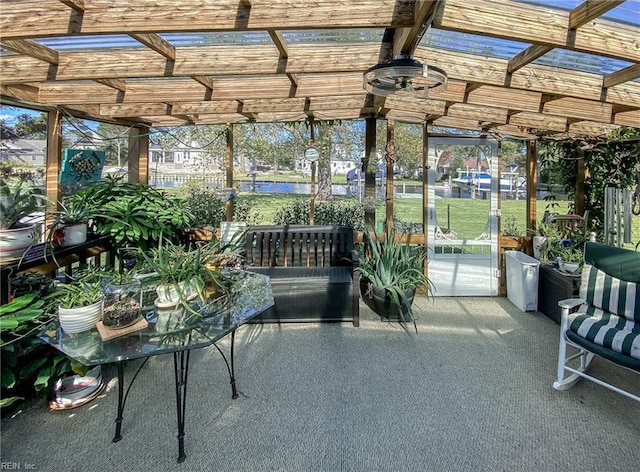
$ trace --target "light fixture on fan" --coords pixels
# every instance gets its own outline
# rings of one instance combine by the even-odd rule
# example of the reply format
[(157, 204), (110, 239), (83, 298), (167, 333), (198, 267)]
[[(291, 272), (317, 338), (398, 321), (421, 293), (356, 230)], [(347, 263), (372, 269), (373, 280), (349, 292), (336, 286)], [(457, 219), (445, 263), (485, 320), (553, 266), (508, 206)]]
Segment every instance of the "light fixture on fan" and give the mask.
[(405, 55), (401, 55), (388, 63), (375, 65), (364, 72), (363, 77), (363, 85), (365, 90), (373, 95), (388, 96), (395, 93), (406, 94), (425, 98), (440, 92), (447, 88), (447, 75), (445, 71), (437, 67), (423, 64)]

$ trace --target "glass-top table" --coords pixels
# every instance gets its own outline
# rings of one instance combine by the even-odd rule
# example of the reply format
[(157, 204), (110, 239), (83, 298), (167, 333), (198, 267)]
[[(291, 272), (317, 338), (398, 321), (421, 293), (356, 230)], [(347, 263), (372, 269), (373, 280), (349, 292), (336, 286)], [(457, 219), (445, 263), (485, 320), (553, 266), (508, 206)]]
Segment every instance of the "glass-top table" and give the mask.
[[(275, 304), (269, 277), (245, 271), (228, 271), (226, 275), (226, 292), (205, 303), (197, 302), (191, 305), (193, 311), (184, 309), (155, 309), (146, 313), (147, 328), (104, 342), (96, 328), (73, 335), (65, 334), (56, 320), (46, 326), (39, 335), (41, 339), (55, 348), (87, 366), (116, 363), (118, 371), (118, 385), (119, 395), (114, 442), (121, 440), (121, 428), (125, 403), (129, 390), (139, 371), (150, 357), (170, 353), (174, 356), (178, 426), (179, 455), (178, 462), (182, 462), (186, 457), (184, 450), (184, 435), (185, 399), (190, 350), (213, 345), (222, 356), (228, 369), (232, 388), (232, 398), (237, 398), (233, 358), (235, 330)], [(131, 381), (125, 395), (123, 361), (144, 359)], [(231, 334), (230, 361), (216, 342)]]

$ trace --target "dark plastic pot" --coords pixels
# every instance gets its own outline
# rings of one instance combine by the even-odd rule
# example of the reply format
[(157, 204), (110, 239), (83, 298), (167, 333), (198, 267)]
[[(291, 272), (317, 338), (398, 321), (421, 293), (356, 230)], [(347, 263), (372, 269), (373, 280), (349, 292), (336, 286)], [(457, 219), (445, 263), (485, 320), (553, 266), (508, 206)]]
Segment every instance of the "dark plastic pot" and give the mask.
[[(392, 303), (387, 291), (372, 284), (369, 279), (363, 277), (360, 281), (360, 291), (361, 297), (367, 306), (380, 316), (393, 320), (412, 321), (411, 317), (407, 312), (406, 307), (401, 313), (397, 306)], [(415, 295), (415, 289), (405, 291), (405, 294), (412, 305)]]

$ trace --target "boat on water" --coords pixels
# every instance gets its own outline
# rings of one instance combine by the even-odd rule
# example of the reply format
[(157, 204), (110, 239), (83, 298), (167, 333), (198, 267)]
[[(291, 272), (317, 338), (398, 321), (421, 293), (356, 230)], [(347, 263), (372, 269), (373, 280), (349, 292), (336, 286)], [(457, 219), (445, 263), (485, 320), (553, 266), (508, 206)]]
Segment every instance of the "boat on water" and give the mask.
[[(470, 191), (473, 190), (477, 192), (487, 192), (491, 190), (491, 177), (490, 173), (482, 171), (468, 169), (464, 170), (457, 170), (458, 177), (451, 179), (452, 184)], [(516, 166), (509, 166), (501, 171), (500, 180), (500, 190), (503, 192), (514, 192), (523, 193), (526, 189), (526, 179), (520, 176)]]

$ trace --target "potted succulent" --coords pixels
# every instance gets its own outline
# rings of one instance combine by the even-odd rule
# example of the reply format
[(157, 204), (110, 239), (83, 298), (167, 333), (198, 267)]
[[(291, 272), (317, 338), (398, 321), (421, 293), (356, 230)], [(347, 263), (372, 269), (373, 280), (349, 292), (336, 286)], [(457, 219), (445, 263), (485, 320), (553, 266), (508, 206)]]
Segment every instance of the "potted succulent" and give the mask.
[(540, 260), (544, 260), (548, 259), (549, 249), (550, 245), (549, 241), (558, 237), (558, 233), (555, 225), (551, 225), (540, 220), (536, 225), (535, 229), (527, 231), (532, 234), (533, 234), (532, 239), (533, 254), (536, 259)]
[(578, 272), (583, 262), (584, 257), (583, 252), (576, 244), (568, 246), (562, 246), (556, 249), (555, 254), (559, 269), (564, 272), (572, 274)]
[(391, 318), (398, 318), (401, 322), (412, 321), (417, 332), (417, 326), (411, 305), (417, 288), (425, 288), (428, 297), (433, 295), (433, 285), (431, 281), (424, 273), (424, 265), (426, 261), (426, 253), (420, 248), (411, 247), (408, 243), (402, 243), (393, 230), (382, 237), (374, 231), (372, 235), (368, 229), (365, 233), (365, 243), (364, 253), (356, 270), (361, 274), (360, 286), (361, 296), (365, 304), (381, 316)]
[(61, 327), (66, 334), (73, 334), (83, 332), (93, 328), (97, 322), (102, 319), (103, 311), (103, 295), (101, 282), (90, 277), (85, 277), (70, 283), (59, 284), (54, 292), (51, 293), (47, 298), (53, 301), (57, 306), (58, 318)]
[(210, 264), (216, 257), (217, 250), (214, 242), (209, 242), (189, 248), (183, 246), (161, 238), (157, 246), (146, 252), (141, 251), (141, 258), (145, 267), (155, 273), (158, 284), (156, 291), (157, 292), (156, 307), (168, 308), (180, 305), (192, 311), (189, 302), (199, 297), (201, 301), (205, 301), (205, 287), (212, 284), (222, 287), (222, 274), (214, 269)]
[(90, 209), (84, 200), (80, 198), (70, 198), (58, 204), (59, 208), (51, 213), (52, 219), (49, 226), (49, 241), (58, 246), (70, 246), (84, 243), (87, 238), (87, 233), (88, 223), (92, 216)]
[(40, 217), (37, 213), (44, 209), (45, 202), (42, 190), (27, 183), (25, 179), (1, 179), (0, 184), (0, 259), (7, 260), (18, 258), (38, 239), (37, 223), (33, 220)]

